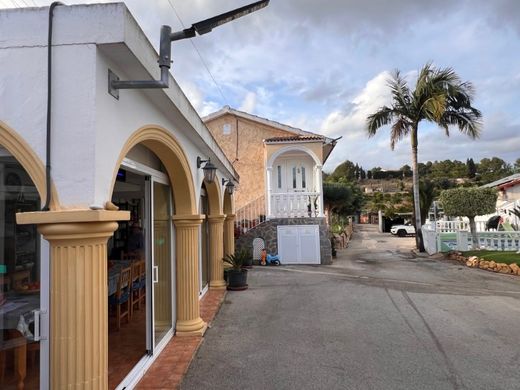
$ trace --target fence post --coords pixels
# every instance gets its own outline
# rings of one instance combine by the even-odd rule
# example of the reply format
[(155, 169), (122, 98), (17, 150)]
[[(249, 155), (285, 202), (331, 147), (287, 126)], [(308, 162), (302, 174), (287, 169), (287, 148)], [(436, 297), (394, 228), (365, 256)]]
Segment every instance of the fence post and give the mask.
[(468, 249), (468, 233), (469, 232), (460, 230), (456, 232), (457, 242), (457, 250), (462, 251), (467, 251)]

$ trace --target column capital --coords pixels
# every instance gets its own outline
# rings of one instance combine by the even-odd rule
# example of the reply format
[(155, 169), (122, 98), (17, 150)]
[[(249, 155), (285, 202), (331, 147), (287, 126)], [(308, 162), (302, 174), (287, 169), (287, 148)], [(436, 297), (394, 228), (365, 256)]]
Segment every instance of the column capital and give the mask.
[(226, 215), (222, 214), (224, 215), (209, 215), (206, 217), (209, 223), (223, 223), (226, 218)]
[(226, 214), (226, 221), (233, 220), (234, 220), (236, 215), (234, 214)]
[(174, 215), (172, 218), (173, 222), (176, 227), (194, 227), (199, 226), (206, 217), (205, 215), (201, 214), (194, 214), (190, 215)]
[(47, 211), (30, 212), (16, 213), (16, 219), (18, 224), (35, 224), (39, 225), (48, 224), (73, 223), (125, 221), (130, 219), (130, 211), (99, 210), (81, 209), (79, 210), (69, 210)]
[(40, 233), (49, 241), (86, 241), (90, 242), (97, 241), (106, 241), (118, 227), (117, 221), (130, 220), (130, 213), (126, 211), (86, 210), (62, 210), (60, 211), (34, 212), (24, 213), (17, 213), (16, 217), (19, 224), (36, 224)]

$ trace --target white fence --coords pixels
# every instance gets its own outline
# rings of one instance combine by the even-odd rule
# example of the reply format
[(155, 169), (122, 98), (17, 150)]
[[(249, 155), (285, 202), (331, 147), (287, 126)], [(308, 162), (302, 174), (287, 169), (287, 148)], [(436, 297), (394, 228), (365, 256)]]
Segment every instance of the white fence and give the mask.
[(245, 206), (236, 211), (235, 216), (235, 227), (242, 233), (244, 233), (250, 229), (266, 221), (266, 216), (265, 197), (266, 196), (262, 195)]
[(316, 217), (320, 215), (320, 211), (322, 208), (320, 204), (320, 192), (292, 192), (290, 193), (273, 193), (271, 196), (271, 217), (278, 218), (291, 218)]
[[(425, 249), (430, 255), (439, 252), (447, 252), (451, 250), (467, 251), (474, 248), (471, 234), (468, 228), (454, 231), (440, 230), (432, 230), (431, 226), (424, 225), (422, 230)], [(476, 249), (480, 249), (500, 251), (520, 251), (520, 231), (476, 231), (477, 241)]]
[[(516, 208), (520, 208), (520, 201), (513, 201), (504, 204), (497, 208), (497, 212), (493, 214), (475, 217), (477, 240), (476, 247), (480, 249), (507, 251), (520, 251), (520, 219), (511, 212)], [(453, 250), (466, 251), (474, 247), (470, 231), (469, 221), (466, 217), (461, 220), (457, 221), (438, 221), (425, 224), (422, 228), (424, 244), (427, 252), (431, 254)], [(487, 221), (492, 217), (500, 215), (509, 228), (516, 226), (516, 231), (497, 231), (496, 229), (486, 230)]]

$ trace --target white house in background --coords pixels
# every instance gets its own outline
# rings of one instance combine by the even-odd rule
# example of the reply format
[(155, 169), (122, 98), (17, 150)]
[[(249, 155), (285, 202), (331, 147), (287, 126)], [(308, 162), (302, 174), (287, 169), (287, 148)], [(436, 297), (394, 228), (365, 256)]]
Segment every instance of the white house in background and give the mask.
[(482, 187), (496, 188), (500, 192), (497, 200), (497, 208), (500, 208), (504, 204), (516, 201), (520, 201), (520, 173), (514, 174), (493, 182), (487, 184)]
[(323, 195), (322, 168), (336, 144), (337, 140), (237, 110), (227, 106), (203, 119), (205, 123), (224, 152), (240, 176), (240, 186), (235, 192), (237, 247), (252, 247), (253, 238), (263, 238), (268, 252), (279, 253), (284, 263), (330, 263), (330, 243), (323, 210)]

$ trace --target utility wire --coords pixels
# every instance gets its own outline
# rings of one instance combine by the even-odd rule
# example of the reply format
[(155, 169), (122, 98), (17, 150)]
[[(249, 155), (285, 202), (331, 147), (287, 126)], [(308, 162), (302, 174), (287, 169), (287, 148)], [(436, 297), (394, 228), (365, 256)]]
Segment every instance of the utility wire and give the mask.
[[(191, 38), (189, 40), (193, 47), (197, 53), (201, 61), (201, 62), (211, 78), (213, 82), (217, 88), (225, 104), (228, 101), (222, 90), (222, 89), (211, 72), (206, 62), (201, 54), (199, 50)], [(175, 8), (173, 3), (172, 0), (167, 0), (172, 9), (180, 23), (183, 29), (185, 29), (186, 28), (180, 16)]]

